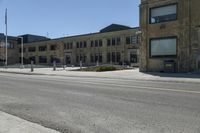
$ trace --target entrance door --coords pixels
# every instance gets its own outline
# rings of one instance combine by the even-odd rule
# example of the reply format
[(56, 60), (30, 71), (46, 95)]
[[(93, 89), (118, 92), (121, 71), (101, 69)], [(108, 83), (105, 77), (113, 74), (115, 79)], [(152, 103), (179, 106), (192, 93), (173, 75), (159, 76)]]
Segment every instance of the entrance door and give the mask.
[(65, 61), (66, 65), (72, 64), (71, 63), (71, 57), (68, 55), (66, 55)]
[(134, 53), (130, 53), (130, 63), (138, 63), (138, 60), (137, 57), (138, 59), (137, 54)]

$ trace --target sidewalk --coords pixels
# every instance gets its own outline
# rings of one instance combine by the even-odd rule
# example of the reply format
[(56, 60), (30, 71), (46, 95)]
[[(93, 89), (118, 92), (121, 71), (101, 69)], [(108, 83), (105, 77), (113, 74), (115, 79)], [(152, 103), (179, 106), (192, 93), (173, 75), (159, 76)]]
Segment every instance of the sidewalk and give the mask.
[(59, 132), (46, 128), (34, 123), (29, 122), (14, 116), (10, 115), (6, 113), (0, 112), (0, 133), (59, 133)]
[(184, 73), (160, 73), (156, 72), (146, 73), (139, 72), (139, 69), (135, 69), (118, 71), (100, 72), (87, 72), (75, 71), (71, 71), (69, 70), (79, 69), (74, 67), (73, 68), (69, 67), (64, 70), (63, 68), (57, 68), (56, 71), (53, 71), (53, 68), (35, 68), (33, 73), (30, 71), (30, 67), (29, 69), (9, 68), (8, 69), (0, 68), (0, 72), (9, 73), (25, 74), (34, 75), (46, 75), (59, 76), (74, 77), (78, 77), (97, 78), (103, 78), (116, 79), (120, 79), (133, 80), (131, 79), (138, 80), (147, 80), (154, 81), (173, 82), (191, 82), (200, 83), (200, 74)]

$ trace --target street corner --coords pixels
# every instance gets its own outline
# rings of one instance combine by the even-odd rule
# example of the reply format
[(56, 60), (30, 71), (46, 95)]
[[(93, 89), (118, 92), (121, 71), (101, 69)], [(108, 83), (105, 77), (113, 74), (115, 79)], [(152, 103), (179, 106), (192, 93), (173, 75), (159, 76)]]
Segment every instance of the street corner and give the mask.
[(30, 122), (17, 117), (3, 112), (0, 112), (0, 133), (59, 133), (59, 132), (42, 126), (35, 123)]

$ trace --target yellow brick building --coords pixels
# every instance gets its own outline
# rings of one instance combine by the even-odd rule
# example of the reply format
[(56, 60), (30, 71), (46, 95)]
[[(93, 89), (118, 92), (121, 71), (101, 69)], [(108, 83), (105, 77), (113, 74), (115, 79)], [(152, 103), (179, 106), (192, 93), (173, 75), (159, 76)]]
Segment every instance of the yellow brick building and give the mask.
[(172, 71), (181, 72), (200, 71), (200, 18), (199, 13), (200, 15), (200, 10), (199, 6), (200, 4), (200, 0), (141, 0), (140, 11), (140, 26), (142, 35), (141, 35), (140, 60), (140, 71), (164, 71), (171, 68)]
[[(87, 34), (74, 36), (65, 37), (61, 38), (42, 41), (30, 42), (24, 44), (24, 63), (30, 63), (30, 61), (34, 61), (35, 64), (50, 65), (55, 61), (59, 65), (79, 65), (82, 61), (83, 66), (87, 66), (99, 64), (110, 64), (123, 65), (123, 64), (135, 66), (139, 66), (139, 49), (140, 37), (137, 33), (139, 30), (139, 28), (132, 28), (125, 26), (114, 24), (109, 26), (96, 33)], [(19, 61), (21, 55), (19, 52)]]

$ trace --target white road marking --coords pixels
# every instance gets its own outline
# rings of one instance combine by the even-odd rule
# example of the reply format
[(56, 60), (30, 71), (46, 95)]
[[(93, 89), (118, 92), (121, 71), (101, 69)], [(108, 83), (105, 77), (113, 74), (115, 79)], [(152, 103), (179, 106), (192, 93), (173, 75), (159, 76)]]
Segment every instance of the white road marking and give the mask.
[(165, 91), (177, 92), (188, 93), (196, 94), (200, 94), (200, 91), (195, 91), (185, 90), (181, 90), (166, 88), (160, 88), (156, 87), (142, 86), (129, 85), (125, 85), (113, 84), (107, 84), (99, 83), (85, 82), (81, 82), (71, 81), (73, 82), (86, 84), (101, 85), (111, 86), (115, 87), (113, 86), (119, 87), (134, 88), (139, 88), (148, 90), (152, 90)]
[[(69, 82), (78, 83), (89, 84), (94, 85), (98, 85), (102, 86), (102, 85), (114, 87), (121, 87), (132, 88), (136, 88), (140, 89), (138, 88), (149, 90), (167, 91), (174, 92), (188, 93), (193, 94), (200, 94), (200, 91), (184, 90), (182, 90), (167, 88), (154, 87), (148, 86), (138, 86), (134, 85), (116, 84), (107, 82), (103, 82), (95, 81), (96, 83), (88, 81), (73, 80), (73, 79)], [(66, 79), (64, 79), (60, 80), (62, 79), (53, 79), (49, 80), (48, 78), (48, 80), (42, 79), (43, 81), (69, 81), (69, 79), (64, 80)], [(17, 77), (11, 76), (5, 75), (5, 76), (15, 78)], [(0, 75), (4, 75), (3, 74), (0, 74)], [(40, 80), (41, 80), (41, 79), (37, 79)], [(30, 77), (29, 79), (31, 79)], [(108, 79), (107, 81), (109, 81)]]

